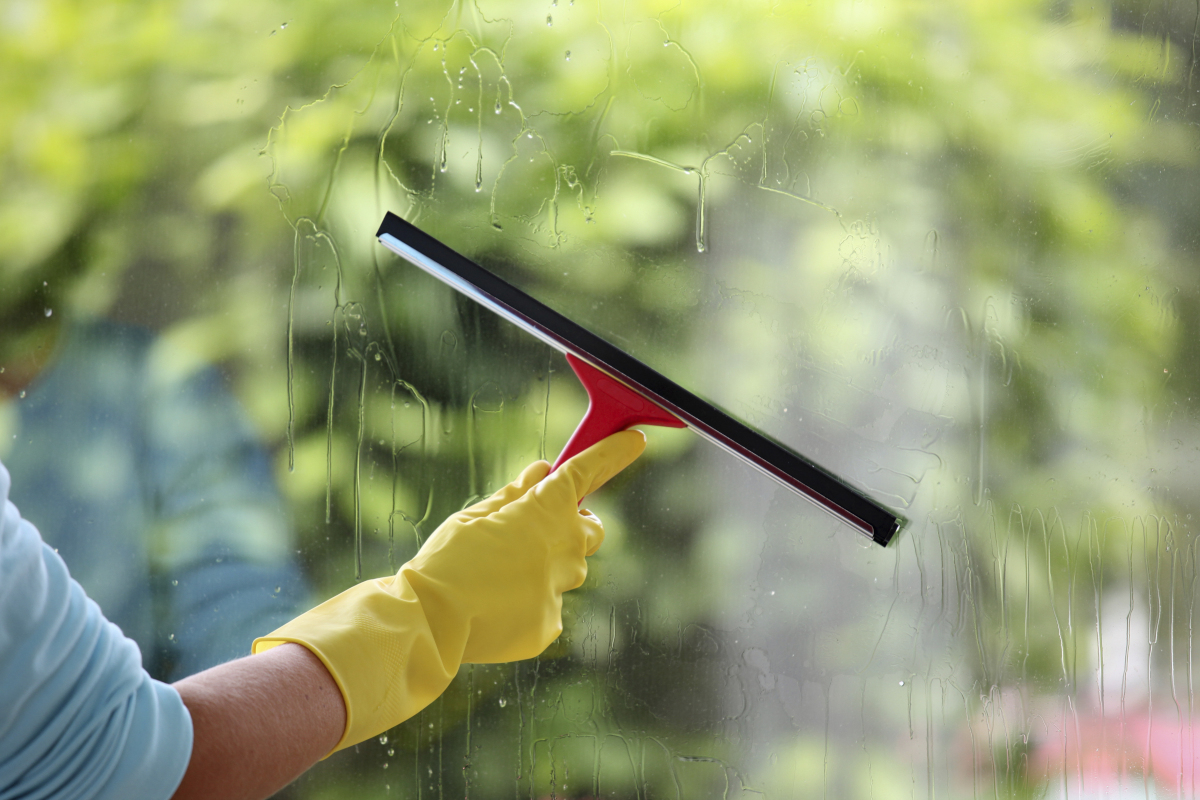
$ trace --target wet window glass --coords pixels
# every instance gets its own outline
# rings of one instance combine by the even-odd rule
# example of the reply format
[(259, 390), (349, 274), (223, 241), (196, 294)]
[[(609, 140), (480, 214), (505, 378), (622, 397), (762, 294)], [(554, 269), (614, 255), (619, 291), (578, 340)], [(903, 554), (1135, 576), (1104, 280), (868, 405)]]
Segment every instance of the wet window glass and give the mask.
[(886, 549), (689, 430), (650, 429), (647, 456), (588, 502), (608, 532), (583, 588), (567, 596), (564, 635), (535, 661), (463, 668), (449, 692), (413, 720), (321, 763), (285, 793), (287, 797), (794, 798), (1193, 796), (1196, 790), (1194, 682), (1200, 363), (1196, 358), (1199, 92), (1196, 9), (1172, 2), (793, 3), (503, 2), (242, 4), (219, 0), (89, 4), (9, 0), (0, 11), (0, 452), (14, 476), (13, 498), (164, 680), (246, 653), (252, 637), (359, 580), (394, 572), (447, 515), (503, 486), (532, 460), (555, 457), (586, 409), (586, 396), (560, 354), (382, 248), (373, 235), (387, 210), (402, 216), (737, 418), (803, 454), (908, 520)]

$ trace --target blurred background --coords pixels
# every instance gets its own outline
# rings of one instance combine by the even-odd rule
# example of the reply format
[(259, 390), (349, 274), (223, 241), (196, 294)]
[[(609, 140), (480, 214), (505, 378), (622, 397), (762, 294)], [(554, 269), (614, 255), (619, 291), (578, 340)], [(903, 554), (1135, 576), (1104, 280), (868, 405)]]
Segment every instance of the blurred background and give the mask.
[(405, 217), (704, 397), (817, 461), (910, 520), (886, 550), (687, 431), (650, 430), (648, 455), (590, 502), (609, 532), (584, 588), (568, 597), (565, 635), (538, 660), (464, 669), (449, 693), (414, 720), (321, 763), (284, 794), (294, 798), (1196, 797), (1195, 641), (1200, 462), (1200, 74), (1200, 11), (1179, 0), (1101, 2), (833, 0), (812, 3), (621, 0), (327, 2), (4, 0), (0, 22), (0, 457), (14, 473), (14, 500), (53, 542), (96, 517), (117, 521), (62, 552), (110, 616), (124, 603), (149, 667), (167, 679), (241, 652), (277, 618), (401, 565), (445, 516), (504, 485), (529, 461), (558, 454), (587, 403), (561, 356), (385, 251), (372, 236), (387, 209)]

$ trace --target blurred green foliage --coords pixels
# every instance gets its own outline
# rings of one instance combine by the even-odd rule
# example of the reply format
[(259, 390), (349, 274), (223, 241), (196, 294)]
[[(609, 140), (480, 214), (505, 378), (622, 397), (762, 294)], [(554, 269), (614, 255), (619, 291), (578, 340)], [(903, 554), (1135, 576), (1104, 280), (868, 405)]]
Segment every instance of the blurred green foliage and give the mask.
[[(885, 796), (918, 756), (873, 754), (866, 784), (855, 731), (828, 722), (873, 713), (885, 738), (915, 701), (844, 688), (838, 681), (922, 674), (920, 704), (952, 685), (970, 719), (1006, 693), (1021, 695), (1026, 731), (1039, 696), (1087, 695), (1088, 639), (1107, 586), (1137, 585), (1156, 613), (1187, 607), (1154, 647), (1192, 650), (1196, 423), (1197, 199), (1194, 14), (1172, 3), (971, 2), (683, 3), (232, 3), (227, 0), (89, 3), (8, 1), (0, 13), (0, 336), (43, 323), (42, 308), (138, 320), (226, 367), (242, 400), (276, 451), (280, 481), (293, 503), (300, 546), (322, 594), (394, 568), (443, 517), (561, 447), (584, 405), (560, 357), (381, 251), (372, 235), (385, 209), (400, 213), (671, 376), (842, 473), (911, 517), (896, 551), (866, 556), (820, 516), (790, 505), (686, 434), (655, 432), (645, 465), (600, 499), (610, 537), (557, 649), (531, 665), (476, 668), (438, 705), (379, 745), (322, 765), (297, 790), (321, 798), (460, 790), (579, 796), (764, 792), (772, 796)], [(740, 581), (771, 548), (840, 567), (791, 573), (777, 638), (803, 640), (792, 683), (823, 686), (825, 705), (785, 734), (755, 726), (768, 712), (730, 710), (731, 674), (755, 664), (738, 646), (737, 631), (762, 630)], [(968, 735), (952, 726), (927, 741), (928, 785), (962, 797), (973, 783), (947, 767)], [(1024, 744), (970, 773), (1018, 795), (1036, 786)]]

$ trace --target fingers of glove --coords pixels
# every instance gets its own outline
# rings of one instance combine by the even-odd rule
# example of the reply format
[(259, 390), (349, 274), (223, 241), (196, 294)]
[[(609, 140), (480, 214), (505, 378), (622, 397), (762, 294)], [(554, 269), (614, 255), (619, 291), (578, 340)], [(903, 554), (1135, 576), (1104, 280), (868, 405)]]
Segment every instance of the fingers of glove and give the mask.
[(585, 581), (588, 569), (586, 560), (581, 554), (570, 557), (564, 557), (557, 560), (553, 565), (550, 572), (550, 589), (560, 598), (563, 593), (580, 587)]
[(585, 508), (580, 513), (585, 542), (585, 556), (592, 556), (598, 551), (604, 540), (605, 535), (602, 521)]
[(478, 617), (473, 620), (463, 656), (463, 663), (503, 663), (533, 658), (543, 652), (562, 632), (562, 593), (544, 592), (535, 601), (523, 606), (520, 613), (509, 613), (496, 617)]
[(537, 461), (525, 468), (516, 480), (501, 489), (489, 497), (475, 504), (461, 512), (461, 516), (467, 519), (472, 519), (489, 515), (520, 498), (546, 477), (550, 470), (550, 464), (545, 461)]
[(566, 502), (575, 507), (586, 496), (599, 488), (634, 461), (645, 450), (646, 436), (639, 430), (627, 430), (612, 435), (568, 460), (538, 486), (537, 493), (553, 503)]
[(588, 568), (585, 556), (590, 556), (598, 550), (604, 539), (603, 525), (599, 519), (588, 511), (577, 512), (569, 527), (562, 531), (565, 535), (554, 549), (551, 559), (551, 588), (558, 594), (577, 588), (582, 585), (586, 577)]

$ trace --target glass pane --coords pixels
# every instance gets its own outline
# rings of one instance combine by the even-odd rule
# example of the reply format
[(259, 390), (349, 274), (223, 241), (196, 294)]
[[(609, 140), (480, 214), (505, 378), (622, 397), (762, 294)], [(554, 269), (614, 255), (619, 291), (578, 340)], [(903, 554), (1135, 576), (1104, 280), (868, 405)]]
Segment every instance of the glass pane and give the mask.
[[(263, 600), (247, 630), (358, 580), (394, 571), (444, 517), (507, 482), (531, 459), (554, 459), (586, 402), (562, 357), (382, 249), (372, 237), (386, 210), (412, 221), (677, 381), (802, 452), (910, 521), (890, 548), (881, 548), (687, 431), (650, 430), (646, 457), (590, 502), (609, 534), (584, 588), (568, 597), (565, 635), (538, 660), (465, 668), (448, 694), (391, 733), (322, 762), (290, 791), (297, 797), (1003, 797), (1193, 796), (1196, 366), (1196, 12), (1179, 3), (167, 3), (146, 7), (12, 2), (1, 11), (0, 459), (42, 463), (85, 484), (137, 447), (69, 446), (61, 438), (21, 444), (41, 397), (75, 398), (46, 430), (77, 443), (96, 437), (85, 408), (102, 396), (111, 416), (149, 387), (189, 387), (157, 433), (237, 454), (208, 476), (254, 496), (204, 494), (204, 513), (227, 513), (226, 535), (174, 556), (155, 543), (179, 484), (102, 496), (145, 535), (104, 574), (129, 604), (159, 669), (183, 669), (174, 634), (232, 629), (238, 591)], [(140, 376), (122, 375), (85, 349), (105, 344), (99, 318), (148, 329)], [(67, 389), (33, 379), (75, 351), (54, 350), (55, 331), (72, 330), (96, 380)], [(171, 570), (184, 563), (204, 574), (200, 600), (181, 600)], [(161, 620), (189, 602), (203, 605), (209, 622)], [(31, 466), (26, 490), (55, 494)]]

